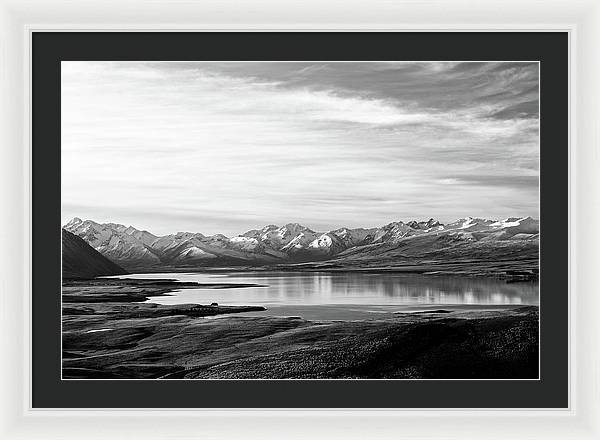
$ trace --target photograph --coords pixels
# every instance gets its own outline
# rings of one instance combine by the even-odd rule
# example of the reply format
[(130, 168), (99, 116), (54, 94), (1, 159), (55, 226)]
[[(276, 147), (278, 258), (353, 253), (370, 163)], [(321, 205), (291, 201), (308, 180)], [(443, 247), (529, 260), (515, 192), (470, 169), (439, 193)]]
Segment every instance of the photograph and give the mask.
[(507, 380), (540, 378), (540, 63), (536, 61), (231, 61), (60, 61), (60, 191), (62, 256), (61, 317), (61, 374), (63, 380)]

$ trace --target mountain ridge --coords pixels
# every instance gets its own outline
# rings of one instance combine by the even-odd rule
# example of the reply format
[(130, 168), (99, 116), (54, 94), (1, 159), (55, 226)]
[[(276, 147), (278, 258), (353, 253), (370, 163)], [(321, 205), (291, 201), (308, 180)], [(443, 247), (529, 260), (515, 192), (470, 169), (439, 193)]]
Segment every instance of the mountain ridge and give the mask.
[(499, 252), (503, 254), (517, 254), (527, 247), (527, 255), (533, 255), (539, 240), (539, 221), (528, 217), (512, 217), (502, 220), (465, 217), (446, 225), (432, 218), (426, 221), (397, 221), (375, 228), (340, 228), (324, 232), (315, 231), (298, 223), (288, 223), (282, 226), (270, 225), (231, 237), (222, 234), (206, 235), (200, 233), (186, 232), (157, 236), (147, 231), (115, 223), (98, 223), (92, 220), (82, 220), (76, 217), (65, 225), (65, 229), (83, 239), (104, 256), (127, 269), (162, 267), (190, 267), (242, 265), (258, 266), (330, 260), (349, 259), (358, 261), (397, 258), (417, 260), (430, 256), (434, 258), (455, 258), (460, 251), (466, 256), (473, 254), (481, 258), (488, 250), (491, 257)]

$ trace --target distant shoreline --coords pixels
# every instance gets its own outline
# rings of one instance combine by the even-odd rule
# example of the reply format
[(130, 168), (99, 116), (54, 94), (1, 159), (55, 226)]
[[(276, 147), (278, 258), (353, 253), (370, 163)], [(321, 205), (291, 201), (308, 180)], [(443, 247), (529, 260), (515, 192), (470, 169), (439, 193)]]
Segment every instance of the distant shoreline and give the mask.
[(539, 279), (538, 259), (527, 259), (518, 259), (496, 260), (490, 262), (478, 260), (468, 260), (452, 262), (435, 262), (419, 264), (411, 264), (388, 266), (343, 266), (330, 261), (262, 266), (226, 266), (218, 267), (206, 266), (202, 267), (192, 266), (171, 266), (130, 268), (131, 274), (155, 273), (221, 273), (244, 272), (320, 272), (343, 273), (387, 273), (410, 274), (430, 276), (483, 277), (487, 278), (504, 279), (508, 281), (535, 281)]

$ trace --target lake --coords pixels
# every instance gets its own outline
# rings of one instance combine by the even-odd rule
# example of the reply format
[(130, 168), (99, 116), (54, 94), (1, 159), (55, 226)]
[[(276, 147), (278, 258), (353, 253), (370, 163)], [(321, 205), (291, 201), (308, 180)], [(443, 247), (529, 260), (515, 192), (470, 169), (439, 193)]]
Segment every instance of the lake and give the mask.
[(244, 315), (300, 316), (306, 319), (361, 319), (385, 316), (397, 311), (405, 312), (444, 308), (449, 309), (493, 309), (517, 305), (537, 305), (539, 301), (539, 282), (508, 282), (499, 279), (446, 276), (432, 276), (394, 273), (334, 272), (279, 272), (257, 271), (253, 272), (208, 273), (166, 273), (132, 274), (118, 278), (171, 279), (181, 281), (205, 283), (259, 284), (265, 287), (252, 287), (217, 289), (184, 289), (173, 291), (167, 296), (150, 297), (147, 302), (168, 305), (189, 303), (208, 304), (215, 302), (221, 305), (263, 305), (269, 310), (263, 312), (252, 312)]

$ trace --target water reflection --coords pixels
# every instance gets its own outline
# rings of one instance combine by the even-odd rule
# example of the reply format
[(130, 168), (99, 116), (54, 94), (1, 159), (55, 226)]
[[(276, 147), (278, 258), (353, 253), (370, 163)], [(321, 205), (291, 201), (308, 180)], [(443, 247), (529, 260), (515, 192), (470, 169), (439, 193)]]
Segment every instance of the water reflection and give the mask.
[(133, 278), (166, 278), (204, 283), (249, 283), (265, 285), (265, 287), (214, 289), (187, 289), (174, 292), (169, 296), (151, 298), (151, 302), (163, 304), (175, 304), (195, 302), (204, 303), (217, 302), (221, 304), (304, 305), (354, 304), (359, 305), (420, 305), (433, 304), (480, 305), (539, 304), (538, 282), (508, 283), (502, 280), (486, 278), (447, 277), (400, 274), (346, 273), (312, 272), (308, 273), (288, 272), (244, 272), (242, 273), (214, 274), (200, 273), (135, 274), (127, 276)]

